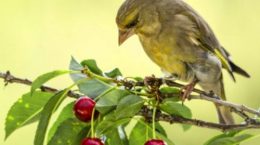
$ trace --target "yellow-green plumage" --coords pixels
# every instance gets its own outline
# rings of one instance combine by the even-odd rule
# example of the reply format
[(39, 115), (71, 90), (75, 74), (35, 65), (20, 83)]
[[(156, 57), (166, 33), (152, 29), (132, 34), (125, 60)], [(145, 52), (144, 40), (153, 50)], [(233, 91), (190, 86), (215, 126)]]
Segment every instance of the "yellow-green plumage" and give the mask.
[[(183, 81), (190, 82), (195, 79), (199, 81), (199, 85), (206, 91), (212, 91), (225, 100), (224, 86), (222, 76), (222, 68), (226, 69), (231, 75), (234, 80), (233, 72), (236, 72), (246, 77), (250, 76), (242, 69), (232, 62), (227, 51), (222, 47), (209, 26), (203, 18), (194, 11), (191, 7), (181, 0), (126, 0), (120, 8), (116, 19), (120, 34), (119, 39), (120, 44), (134, 34), (138, 35), (141, 43), (145, 51), (152, 61), (156, 63), (162, 70), (176, 76)], [(232, 124), (233, 120), (230, 111), (223, 107), (217, 105), (220, 123)]]

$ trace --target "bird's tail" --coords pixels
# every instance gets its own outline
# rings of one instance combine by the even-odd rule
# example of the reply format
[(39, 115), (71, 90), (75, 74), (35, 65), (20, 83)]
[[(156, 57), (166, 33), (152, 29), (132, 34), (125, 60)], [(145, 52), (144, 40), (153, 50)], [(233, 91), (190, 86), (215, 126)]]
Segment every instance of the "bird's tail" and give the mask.
[(243, 76), (247, 78), (250, 78), (250, 75), (243, 69), (231, 61), (229, 61), (229, 63), (232, 69), (232, 71)]
[[(230, 110), (231, 109), (224, 106), (218, 105), (220, 104), (215, 104), (219, 120), (219, 123), (224, 124), (235, 124), (234, 119)], [(222, 77), (221, 77), (218, 83), (209, 85), (201, 85), (204, 90), (208, 91), (212, 91), (217, 95), (221, 97), (221, 99), (226, 100), (225, 92), (224, 87), (223, 81)]]
[[(219, 121), (219, 123), (226, 124), (234, 124), (234, 119), (230, 110), (230, 108), (229, 108), (215, 104), (217, 110)], [(226, 96), (225, 93), (223, 80), (222, 75), (219, 83), (218, 88), (215, 88), (219, 91), (217, 91), (219, 96), (222, 98), (220, 99), (226, 100)]]

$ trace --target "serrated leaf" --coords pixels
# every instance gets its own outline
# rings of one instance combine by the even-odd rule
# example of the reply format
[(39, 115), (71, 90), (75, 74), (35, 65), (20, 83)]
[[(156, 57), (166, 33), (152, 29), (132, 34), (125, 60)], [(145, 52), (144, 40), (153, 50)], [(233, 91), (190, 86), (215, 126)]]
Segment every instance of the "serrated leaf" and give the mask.
[(56, 94), (47, 102), (42, 111), (36, 132), (34, 141), (34, 145), (43, 145), (46, 134), (47, 129), (49, 124), (50, 119), (52, 114), (59, 106), (66, 97), (67, 92), (68, 94), (69, 88), (66, 89)]
[[(136, 124), (132, 130), (129, 137), (129, 145), (142, 145), (148, 140), (152, 138), (153, 138), (152, 133), (153, 132), (152, 128), (150, 124), (148, 124), (141, 119), (136, 123)], [(165, 141), (169, 145), (173, 145), (175, 144), (164, 135), (163, 134), (165, 133), (161, 133), (157, 132), (161, 129), (157, 124), (156, 129), (156, 137), (161, 139)]]
[[(87, 95), (89, 97), (94, 98), (98, 96), (110, 88), (111, 87), (107, 84), (99, 80), (95, 79), (89, 79), (89, 81), (86, 81), (78, 85), (79, 91), (85, 95)], [(78, 63), (75, 59), (75, 58), (72, 57), (70, 63), (70, 70), (77, 71), (83, 70), (83, 69), (82, 65)], [(83, 74), (72, 74), (70, 75), (73, 81), (76, 82), (82, 79), (87, 78), (87, 76)]]
[(48, 145), (60, 145), (58, 144), (67, 145), (78, 145), (80, 144), (82, 139), (86, 136), (87, 133), (90, 129), (90, 124), (88, 124), (81, 122), (75, 118), (70, 118), (66, 120), (65, 120), (59, 124), (59, 126), (57, 130), (54, 135), (48, 143)]
[(33, 97), (32, 98), (30, 92), (25, 94), (19, 99), (15, 103), (11, 108), (8, 113), (6, 119), (5, 127), (5, 131), (6, 135), (5, 138), (8, 138), (10, 134), (14, 132), (17, 129), (21, 127), (34, 122), (38, 120), (43, 107), (53, 94), (51, 93), (36, 91), (33, 95)]
[(120, 90), (116, 89), (117, 90), (113, 90), (109, 92), (101, 97), (100, 98), (97, 102), (95, 107), (100, 113), (105, 114), (116, 108), (117, 105), (122, 98), (130, 94), (129, 93), (129, 92), (124, 90)]
[[(84, 69), (81, 64), (77, 62), (77, 60), (73, 57), (71, 57), (70, 66), (69, 64), (69, 69), (73, 71), (82, 71)], [(87, 77), (86, 75), (81, 73), (75, 74), (76, 73), (71, 73), (70, 75), (73, 81), (76, 82), (79, 80), (80, 80)]]
[(71, 58), (69, 66), (69, 69), (75, 71), (80, 71), (84, 68), (83, 67), (72, 55)]
[(86, 59), (88, 60), (83, 60), (81, 63), (82, 66), (84, 67), (88, 66), (87, 67), (90, 71), (94, 73), (102, 76), (103, 74), (102, 70), (98, 67), (96, 61), (93, 59)]
[(116, 120), (109, 120), (111, 119), (105, 120), (104, 120), (98, 124), (97, 128), (96, 129), (96, 134), (99, 136), (103, 134), (106, 134), (107, 132), (112, 130), (116, 128), (121, 125), (128, 123), (131, 119), (129, 118), (123, 118), (125, 119), (121, 119), (114, 121)]
[(255, 135), (247, 134), (242, 134), (237, 136), (231, 137), (227, 137), (219, 138), (215, 140), (211, 140), (213, 141), (206, 143), (208, 144), (203, 144), (206, 145), (238, 145), (240, 143), (253, 137)]
[(166, 102), (162, 102), (164, 103), (160, 105), (160, 109), (165, 112), (171, 115), (176, 115), (181, 116), (185, 118), (191, 118), (192, 116), (191, 110), (186, 106), (179, 103), (178, 103), (171, 101), (164, 101)]
[(58, 76), (70, 73), (72, 72), (68, 70), (54, 70), (56, 71), (49, 72), (42, 75), (41, 75), (35, 79), (32, 83), (31, 88), (31, 94), (33, 94), (36, 89), (40, 88), (43, 84), (52, 79)]
[(117, 119), (123, 118), (132, 117), (138, 113), (142, 107), (144, 103), (144, 101), (140, 96), (134, 95), (128, 95), (126, 96), (120, 100), (115, 111), (115, 115)]
[(107, 84), (96, 79), (92, 79), (90, 80), (89, 80), (85, 82), (78, 85), (79, 89), (80, 92), (86, 95), (91, 98), (94, 98), (98, 96), (110, 88), (112, 87)]
[(129, 145), (128, 139), (124, 128), (123, 126), (118, 126), (118, 127), (106, 133), (105, 136), (107, 137), (106, 142), (105, 144), (108, 145)]
[(111, 78), (115, 78), (119, 76), (122, 76), (122, 74), (118, 68), (116, 68), (108, 72), (105, 72), (105, 74), (106, 76)]
[(57, 129), (61, 124), (62, 123), (66, 120), (70, 118), (75, 118), (73, 111), (73, 107), (75, 103), (74, 101), (70, 103), (64, 107), (56, 120), (50, 129), (48, 133), (48, 141), (52, 138)]

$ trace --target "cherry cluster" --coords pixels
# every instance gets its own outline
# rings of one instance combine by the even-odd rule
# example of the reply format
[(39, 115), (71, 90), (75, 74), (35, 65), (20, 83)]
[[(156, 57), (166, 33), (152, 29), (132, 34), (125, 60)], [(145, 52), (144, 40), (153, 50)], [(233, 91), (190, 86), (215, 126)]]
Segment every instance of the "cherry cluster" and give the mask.
[[(95, 108), (95, 101), (90, 98), (86, 96), (84, 97), (82, 97), (77, 100), (74, 105), (74, 113), (76, 117), (80, 120), (84, 122), (88, 122), (91, 121), (92, 118), (93, 120), (92, 116), (94, 117), (98, 116), (98, 112), (94, 110)], [(95, 137), (87, 137), (82, 140), (81, 145), (104, 145), (103, 141), (99, 138)], [(166, 145), (166, 144), (163, 140), (155, 139), (151, 139), (146, 142), (145, 145)], [(93, 116), (93, 111), (95, 111)]]

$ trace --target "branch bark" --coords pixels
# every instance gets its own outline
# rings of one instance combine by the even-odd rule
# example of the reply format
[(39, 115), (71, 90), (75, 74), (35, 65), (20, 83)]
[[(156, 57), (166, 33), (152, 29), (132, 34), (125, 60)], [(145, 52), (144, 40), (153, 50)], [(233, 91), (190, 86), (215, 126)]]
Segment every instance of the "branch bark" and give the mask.
[[(231, 125), (221, 124), (194, 119), (190, 119), (179, 116), (169, 115), (158, 112), (156, 116), (157, 121), (162, 121), (167, 122), (171, 124), (175, 123), (191, 125), (204, 128), (207, 128), (219, 130), (224, 132), (227, 131), (241, 130), (248, 129), (259, 129), (260, 127), (260, 122), (253, 121), (251, 122), (245, 122), (241, 124), (237, 124)], [(151, 119), (152, 117), (152, 110), (147, 108), (148, 107), (143, 107), (141, 111), (140, 110), (139, 115), (143, 116), (146, 118)]]
[[(200, 99), (205, 100), (211, 102), (217, 103), (224, 106), (231, 108), (234, 112), (238, 114), (245, 119), (245, 122), (242, 124), (227, 125), (203, 121), (204, 120), (190, 119), (184, 118), (180, 116), (170, 115), (160, 113), (156, 115), (157, 120), (172, 123), (178, 123), (191, 125), (201, 127), (215, 129), (223, 131), (238, 130), (249, 129), (256, 128), (254, 129), (260, 128), (260, 122), (258, 122), (254, 119), (250, 118), (249, 117), (245, 112), (247, 112), (255, 115), (260, 116), (260, 112), (249, 107), (245, 106), (218, 99), (219, 97), (207, 93), (201, 90), (195, 89), (194, 88), (194, 92), (198, 93), (200, 95), (193, 95), (192, 94), (191, 99)], [(4, 80), (5, 84), (5, 86), (11, 83), (23, 84), (29, 86), (32, 84), (32, 81), (28, 79), (24, 79), (17, 77), (14, 76), (8, 71), (5, 73), (0, 72), (0, 78)], [(172, 81), (166, 80), (163, 81), (159, 78), (160, 82), (164, 82), (169, 86), (179, 87), (180, 88), (185, 86), (183, 85)], [(55, 88), (45, 86), (41, 86), (41, 90), (46, 92), (57, 93), (59, 90)], [(148, 108), (144, 107), (139, 113), (139, 115), (141, 115), (145, 117), (150, 117), (151, 113), (147, 113)], [(83, 94), (79, 94), (72, 91), (69, 91), (68, 96), (74, 98), (79, 98)], [(132, 81), (126, 82), (126, 80), (121, 84), (126, 84), (128, 85), (124, 87), (128, 87), (133, 83)], [(145, 85), (145, 82), (137, 82), (134, 86), (136, 85), (139, 86)], [(120, 82), (117, 80), (113, 81), (116, 82)]]
[[(32, 82), (32, 81), (28, 79), (24, 79), (13, 76), (10, 72), (11, 71), (8, 71), (5, 73), (0, 72), (0, 78), (3, 79), (4, 79), (5, 86), (6, 86), (10, 83), (14, 83), (21, 84), (29, 86), (31, 86)], [(58, 89), (45, 86), (41, 86), (40, 89), (45, 92), (56, 93), (59, 91)], [(75, 98), (79, 98), (79, 97), (84, 95), (80, 94), (79, 94), (72, 91), (69, 91), (67, 95), (70, 97)]]

